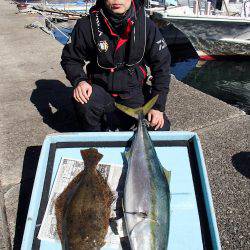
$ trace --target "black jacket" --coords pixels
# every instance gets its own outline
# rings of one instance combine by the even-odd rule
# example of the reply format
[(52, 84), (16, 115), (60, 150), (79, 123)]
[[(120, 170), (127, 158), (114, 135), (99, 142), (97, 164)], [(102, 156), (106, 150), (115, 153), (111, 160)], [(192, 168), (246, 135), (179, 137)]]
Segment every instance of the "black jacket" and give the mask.
[[(154, 108), (161, 111), (165, 110), (166, 97), (169, 89), (170, 75), (170, 55), (166, 44), (161, 34), (155, 24), (147, 16), (146, 21), (146, 40), (144, 57), (140, 62), (131, 68), (123, 67), (116, 69), (113, 73), (109, 70), (99, 67), (97, 60), (97, 45), (96, 47), (93, 37), (89, 15), (78, 20), (72, 32), (70, 39), (63, 49), (61, 64), (66, 74), (67, 78), (75, 88), (80, 81), (88, 81), (102, 86), (111, 93), (117, 93), (123, 98), (128, 98), (136, 95), (138, 88), (142, 88), (142, 83), (145, 82), (146, 74), (146, 70), (145, 65), (149, 66), (153, 77), (152, 84), (152, 97), (158, 94), (160, 95)], [(109, 52), (114, 56), (115, 60), (121, 63), (128, 61), (129, 42), (124, 43), (119, 49), (118, 54), (115, 50), (119, 37), (110, 34), (109, 26), (108, 28), (105, 24), (104, 31), (108, 36)], [(87, 66), (87, 74), (84, 73), (83, 67), (86, 61), (90, 62)]]

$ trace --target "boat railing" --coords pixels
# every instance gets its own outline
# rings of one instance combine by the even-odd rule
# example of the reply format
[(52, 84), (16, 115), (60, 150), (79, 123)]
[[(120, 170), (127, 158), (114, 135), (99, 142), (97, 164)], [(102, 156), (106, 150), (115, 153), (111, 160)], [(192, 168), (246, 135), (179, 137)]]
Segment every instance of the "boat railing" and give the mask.
[(216, 8), (216, 0), (156, 0), (152, 1), (148, 0), (146, 4), (147, 10), (149, 12), (159, 11), (163, 11), (167, 14), (173, 15), (191, 15), (202, 16), (206, 15), (221, 16), (221, 15), (226, 16), (237, 16), (245, 18), (250, 18), (250, 0), (222, 0), (222, 5), (220, 9)]

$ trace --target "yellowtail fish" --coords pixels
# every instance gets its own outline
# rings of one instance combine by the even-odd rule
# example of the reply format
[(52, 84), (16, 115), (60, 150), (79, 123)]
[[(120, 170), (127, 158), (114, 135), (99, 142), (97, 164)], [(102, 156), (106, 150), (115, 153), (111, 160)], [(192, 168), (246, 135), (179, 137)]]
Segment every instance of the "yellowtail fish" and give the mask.
[(132, 250), (158, 250), (167, 249), (169, 236), (170, 214), (170, 192), (169, 188), (170, 172), (165, 171), (158, 158), (153, 144), (144, 121), (144, 117), (154, 105), (158, 97), (156, 96), (143, 107), (135, 109), (129, 108), (116, 103), (116, 107), (133, 117), (138, 119), (138, 127), (135, 133), (130, 150), (126, 153), (128, 165), (128, 167), (125, 184), (124, 197), (123, 201), (125, 222), (128, 236)]

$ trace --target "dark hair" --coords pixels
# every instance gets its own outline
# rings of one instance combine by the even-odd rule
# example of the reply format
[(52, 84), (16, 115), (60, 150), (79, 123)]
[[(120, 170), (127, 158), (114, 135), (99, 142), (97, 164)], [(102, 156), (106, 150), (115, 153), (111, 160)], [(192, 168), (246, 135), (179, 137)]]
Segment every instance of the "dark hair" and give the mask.
[(102, 8), (103, 7), (105, 3), (103, 2), (106, 0), (96, 0), (95, 6), (98, 8)]
[[(96, 0), (96, 4), (95, 2), (96, 7), (100, 8), (104, 6), (105, 2), (105, 0)], [(143, 6), (144, 5), (146, 1), (144, 0), (131, 0), (134, 1), (136, 5)]]

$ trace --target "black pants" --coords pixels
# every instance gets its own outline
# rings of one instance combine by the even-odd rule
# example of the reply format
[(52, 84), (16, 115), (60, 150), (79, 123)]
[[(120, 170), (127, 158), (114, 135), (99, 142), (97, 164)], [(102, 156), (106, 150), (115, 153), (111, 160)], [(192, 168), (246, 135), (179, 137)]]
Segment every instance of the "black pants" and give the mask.
[[(73, 98), (72, 98), (77, 117), (81, 127), (84, 132), (94, 132), (111, 130), (114, 131), (118, 129), (121, 131), (128, 131), (133, 125), (137, 124), (137, 120), (135, 118), (131, 117), (119, 110), (115, 106), (115, 102), (133, 108), (137, 108), (143, 106), (145, 103), (145, 97), (142, 91), (138, 90), (138, 94), (131, 98), (127, 99), (123, 99), (119, 97), (114, 97), (99, 85), (92, 84), (92, 93), (89, 100), (86, 104), (82, 104), (78, 102)], [(164, 113), (164, 127), (157, 131), (168, 131), (170, 128), (170, 123), (168, 119)], [(153, 130), (153, 128), (149, 128), (148, 130)]]

